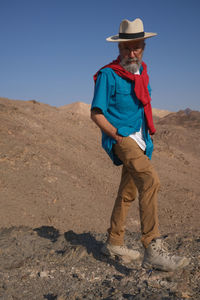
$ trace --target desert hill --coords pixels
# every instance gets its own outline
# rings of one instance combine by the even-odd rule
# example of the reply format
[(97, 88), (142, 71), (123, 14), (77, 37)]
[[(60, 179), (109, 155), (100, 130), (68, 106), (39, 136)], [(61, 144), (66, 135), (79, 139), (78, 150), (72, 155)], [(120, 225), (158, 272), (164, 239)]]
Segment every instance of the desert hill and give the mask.
[[(119, 300), (126, 299), (172, 300), (189, 299), (198, 300), (200, 288), (199, 283), (199, 226), (200, 165), (199, 160), (199, 128), (200, 112), (194, 112), (189, 110), (163, 114), (159, 116), (154, 113), (157, 131), (154, 137), (155, 150), (152, 161), (160, 177), (161, 187), (159, 198), (159, 209), (160, 229), (170, 247), (170, 252), (191, 257), (191, 263), (187, 268), (173, 273), (160, 272), (155, 270), (146, 270), (141, 267), (141, 260), (131, 263), (104, 257), (99, 251), (106, 238), (106, 230), (109, 224), (109, 219), (120, 178), (121, 167), (115, 167), (101, 148), (100, 131), (89, 117), (89, 105), (82, 103), (75, 103), (58, 108), (33, 101), (16, 101), (0, 98), (0, 230), (0, 299), (38, 300), (43, 299), (56, 300), (107, 299)], [(140, 240), (140, 226), (136, 200), (129, 214), (127, 222), (126, 244), (143, 252)]]
[[(33, 227), (41, 225), (51, 225), (61, 230), (72, 229), (78, 231), (87, 230), (105, 231), (109, 223), (109, 218), (120, 178), (121, 167), (115, 167), (101, 148), (100, 131), (89, 118), (89, 104), (75, 103), (58, 108), (34, 101), (16, 101), (0, 98), (0, 116), (1, 120), (0, 135), (1, 150), (0, 159), (1, 177), (0, 181), (1, 189), (1, 217), (0, 226), (7, 227), (14, 225), (27, 225)], [(179, 112), (166, 115), (156, 121), (157, 132), (154, 138), (155, 149), (152, 161), (159, 174), (162, 185), (159, 199), (161, 223), (161, 229), (168, 232), (177, 229), (182, 230), (183, 224), (187, 224), (185, 230), (189, 231), (193, 228), (199, 229), (198, 212), (200, 190), (199, 183), (199, 143), (196, 142), (199, 136), (199, 128), (200, 112), (191, 112), (187, 113)], [(134, 203), (127, 227), (139, 230), (139, 217)]]
[(73, 113), (78, 114), (89, 117), (90, 115), (90, 105), (82, 102), (76, 102), (63, 106), (59, 107), (60, 110), (64, 110), (68, 112), (71, 112), (73, 115)]
[(160, 120), (159, 124), (164, 124), (179, 125), (186, 128), (200, 128), (200, 120), (199, 116), (200, 112), (198, 111), (193, 111), (189, 109), (184, 109), (186, 110), (181, 110), (174, 114), (175, 113), (170, 113), (166, 115), (163, 115), (163, 116), (162, 120)]

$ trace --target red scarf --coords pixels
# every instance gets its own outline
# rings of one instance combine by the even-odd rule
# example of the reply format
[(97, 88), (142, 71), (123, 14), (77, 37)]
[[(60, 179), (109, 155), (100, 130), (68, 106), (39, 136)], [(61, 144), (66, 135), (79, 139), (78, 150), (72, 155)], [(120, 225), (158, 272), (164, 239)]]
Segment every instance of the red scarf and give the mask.
[(111, 63), (101, 68), (94, 76), (94, 80), (96, 84), (96, 82), (99, 71), (104, 68), (110, 68), (114, 70), (116, 74), (123, 78), (127, 80), (133, 81), (135, 82), (135, 86), (134, 90), (137, 98), (142, 102), (149, 132), (152, 136), (156, 131), (153, 122), (151, 103), (150, 104), (151, 100), (147, 86), (148, 86), (149, 81), (149, 77), (147, 73), (147, 66), (143, 61), (142, 64), (143, 69), (141, 75), (133, 74), (130, 72), (124, 69), (120, 64), (120, 57), (118, 56), (117, 60), (115, 60)]

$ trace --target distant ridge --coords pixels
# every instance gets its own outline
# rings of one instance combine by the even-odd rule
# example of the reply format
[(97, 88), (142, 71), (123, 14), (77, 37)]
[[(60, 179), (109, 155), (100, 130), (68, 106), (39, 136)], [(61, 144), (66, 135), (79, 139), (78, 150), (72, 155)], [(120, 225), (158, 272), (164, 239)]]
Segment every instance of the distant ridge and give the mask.
[(79, 114), (86, 116), (89, 116), (90, 114), (90, 109), (91, 105), (89, 104), (87, 104), (83, 102), (75, 102), (73, 103), (59, 107), (60, 110), (66, 110), (66, 111), (74, 113)]
[[(59, 109), (64, 110), (66, 110), (70, 112), (79, 114), (87, 116), (91, 115), (90, 114), (90, 109), (91, 105), (83, 102), (76, 102), (63, 106), (59, 107)], [(152, 109), (153, 115), (154, 117), (159, 118), (165, 117), (167, 115), (171, 113), (171, 111), (158, 109), (154, 108)]]
[(162, 118), (163, 117), (167, 116), (169, 114), (173, 112), (166, 110), (164, 110), (160, 109), (152, 108), (152, 112), (154, 117)]
[(189, 128), (200, 128), (200, 112), (198, 111), (194, 111), (188, 108), (187, 109), (178, 111), (179, 112), (169, 114), (159, 119), (158, 123), (161, 124), (168, 124), (181, 126)]

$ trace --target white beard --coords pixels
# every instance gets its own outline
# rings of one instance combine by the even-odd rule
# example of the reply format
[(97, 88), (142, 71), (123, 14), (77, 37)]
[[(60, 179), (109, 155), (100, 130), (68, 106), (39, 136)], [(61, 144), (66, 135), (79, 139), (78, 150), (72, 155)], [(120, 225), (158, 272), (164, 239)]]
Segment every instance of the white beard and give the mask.
[[(136, 58), (132, 59), (128, 58), (127, 60), (127, 58), (123, 58), (120, 63), (121, 66), (126, 70), (132, 73), (133, 74), (134, 74), (139, 71), (141, 65), (140, 61)], [(130, 62), (135, 62), (133, 63)]]

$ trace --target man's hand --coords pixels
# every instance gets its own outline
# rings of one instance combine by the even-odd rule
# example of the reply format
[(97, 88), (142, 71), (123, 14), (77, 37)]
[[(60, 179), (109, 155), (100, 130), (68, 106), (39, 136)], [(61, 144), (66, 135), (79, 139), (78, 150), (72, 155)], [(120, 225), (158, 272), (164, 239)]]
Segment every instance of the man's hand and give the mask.
[(110, 136), (117, 141), (117, 142), (119, 145), (122, 141), (123, 137), (119, 135), (118, 136), (117, 130), (105, 117), (102, 112), (99, 108), (94, 108), (91, 113), (91, 119), (96, 123), (98, 127), (108, 135)]

